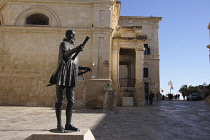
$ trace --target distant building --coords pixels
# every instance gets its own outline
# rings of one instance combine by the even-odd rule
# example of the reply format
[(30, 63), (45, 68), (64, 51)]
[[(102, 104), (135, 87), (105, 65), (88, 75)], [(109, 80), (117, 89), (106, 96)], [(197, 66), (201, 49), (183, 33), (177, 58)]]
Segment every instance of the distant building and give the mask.
[(132, 92), (134, 97), (135, 105), (142, 105), (144, 101), (144, 94), (150, 91), (159, 92), (160, 83), (159, 66), (160, 68), (159, 41), (158, 31), (161, 17), (144, 17), (120, 16), (120, 10), (121, 2), (114, 0), (20, 0), (0, 0), (0, 52), (1, 56), (0, 63), (0, 105), (48, 106), (54, 105), (55, 99), (55, 86), (45, 88), (50, 77), (57, 67), (57, 63), (58, 47), (65, 36), (65, 31), (69, 29), (75, 30), (76, 34), (76, 46), (82, 43), (86, 36), (91, 37), (83, 52), (79, 56), (79, 65), (91, 67), (93, 71), (89, 73), (78, 79), (78, 86), (76, 90), (76, 107), (84, 107), (92, 104), (96, 106), (101, 106), (104, 100), (104, 88), (108, 83), (112, 84), (115, 90), (116, 100), (116, 105), (122, 105), (121, 99), (128, 92)]

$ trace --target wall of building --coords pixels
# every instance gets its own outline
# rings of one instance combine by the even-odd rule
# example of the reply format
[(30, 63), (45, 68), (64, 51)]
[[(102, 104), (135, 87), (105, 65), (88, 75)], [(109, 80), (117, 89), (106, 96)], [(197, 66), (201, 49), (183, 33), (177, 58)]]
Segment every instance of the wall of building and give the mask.
[(142, 26), (142, 32), (147, 34), (147, 40), (143, 43), (148, 45), (150, 49), (150, 54), (148, 55), (144, 55), (144, 67), (149, 69), (149, 76), (148, 78), (144, 78), (144, 82), (148, 82), (149, 84), (149, 91), (153, 91), (154, 93), (159, 92), (160, 86), (160, 70), (159, 72), (160, 67), (160, 63), (159, 44), (159, 24), (162, 18), (160, 17), (152, 17), (128, 16), (121, 16), (119, 22), (119, 26), (127, 27), (138, 26)]
[[(48, 106), (53, 106), (56, 100), (55, 95), (55, 86), (47, 87), (48, 82), (51, 75), (55, 70), (57, 66), (58, 47), (65, 36), (65, 31), (71, 29), (75, 30), (76, 34), (76, 39), (75, 46), (82, 43), (86, 36), (91, 37), (84, 50), (79, 56), (79, 65), (91, 67), (93, 71), (84, 75), (84, 81), (83, 77), (79, 77), (78, 86), (76, 90), (76, 107), (83, 107), (93, 102), (100, 106), (104, 99), (104, 87), (113, 81), (117, 77), (112, 75), (115, 70), (112, 58), (118, 57), (113, 55), (113, 38), (118, 29), (118, 20), (120, 26), (142, 26), (142, 32), (146, 32), (149, 38), (148, 43), (151, 47), (153, 55), (145, 56), (148, 58), (137, 62), (140, 64), (145, 60), (144, 64), (149, 66), (151, 70), (152, 76), (148, 81), (159, 81), (159, 65), (158, 26), (160, 18), (148, 18), (138, 17), (120, 18), (120, 2), (115, 0), (0, 0), (0, 56), (0, 105)], [(46, 15), (49, 19), (49, 25), (26, 25), (26, 18), (31, 15), (36, 13)], [(132, 43), (138, 46), (138, 43), (128, 41), (120, 42), (126, 46), (131, 46)], [(143, 90), (142, 86), (136, 88), (139, 92)], [(129, 32), (124, 32), (123, 37), (129, 35)], [(138, 83), (142, 83), (142, 79), (138, 79)], [(137, 52), (144, 51), (136, 49)], [(137, 97), (140, 102), (140, 97)]]
[[(113, 39), (112, 54), (112, 77), (113, 83), (117, 91), (118, 106), (122, 104), (121, 100), (123, 96), (126, 96), (126, 89), (131, 89), (134, 91), (132, 96), (134, 97), (134, 101), (135, 105), (139, 106), (143, 105), (144, 99), (143, 101), (144, 93), (143, 73), (142, 71), (143, 67), (144, 55), (144, 46), (143, 44), (147, 38), (146, 34), (141, 32), (142, 27), (140, 26), (134, 26), (126, 27), (120, 26), (115, 32)], [(123, 79), (126, 84), (122, 84), (122, 79)], [(133, 82), (129, 84), (130, 80), (134, 81)], [(130, 60), (128, 62), (128, 56)]]
[[(6, 0), (1, 3), (0, 8), (1, 21), (4, 21), (0, 29), (0, 55), (2, 56), (0, 60), (0, 83), (1, 87), (0, 94), (1, 97), (0, 102), (1, 105), (15, 105), (38, 106), (53, 106), (56, 100), (55, 97), (55, 86), (47, 87), (48, 82), (51, 75), (55, 70), (57, 66), (57, 58), (59, 45), (65, 36), (65, 31), (69, 29), (75, 30), (76, 34), (76, 39), (75, 46), (76, 46), (82, 43), (86, 36), (91, 37), (84, 50), (79, 56), (79, 65), (83, 66), (87, 66), (93, 69), (93, 71), (84, 75), (84, 81), (81, 76), (76, 91), (76, 107), (84, 107), (86, 102), (90, 100), (94, 93), (98, 95), (98, 92), (103, 93), (103, 88), (110, 80), (110, 68), (109, 64), (110, 60), (110, 51), (112, 27), (111, 15), (114, 14), (111, 10), (115, 0), (101, 0), (93, 1), (81, 0), (77, 1), (71, 0), (41, 0), (34, 1), (30, 0)], [(40, 13), (49, 17), (49, 25), (26, 25), (25, 22), (27, 17), (36, 13)], [(94, 86), (91, 77), (95, 79), (99, 79), (98, 86)]]

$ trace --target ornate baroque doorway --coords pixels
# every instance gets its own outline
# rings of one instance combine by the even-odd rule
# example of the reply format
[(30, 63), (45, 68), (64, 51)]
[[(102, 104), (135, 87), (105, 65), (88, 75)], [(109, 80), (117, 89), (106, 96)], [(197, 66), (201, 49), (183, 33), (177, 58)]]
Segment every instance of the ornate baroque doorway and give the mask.
[(121, 47), (120, 51), (120, 55), (119, 70), (119, 75), (120, 87), (135, 87), (135, 50), (133, 49), (122, 49)]

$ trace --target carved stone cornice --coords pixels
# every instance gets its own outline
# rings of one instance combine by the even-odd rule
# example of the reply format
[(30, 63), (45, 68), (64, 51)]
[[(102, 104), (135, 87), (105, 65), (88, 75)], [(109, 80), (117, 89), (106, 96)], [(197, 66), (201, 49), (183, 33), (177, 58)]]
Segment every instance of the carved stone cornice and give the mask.
[(87, 33), (94, 33), (98, 34), (105, 33), (111, 33), (112, 31), (112, 29), (108, 28), (104, 29), (96, 28), (90, 28), (74, 27), (58, 27), (42, 26), (9, 26), (3, 25), (5, 26), (0, 26), (0, 31), (11, 32), (60, 32), (62, 33), (69, 29), (69, 28), (74, 30), (78, 32)]
[(136, 47), (135, 50), (138, 51), (145, 51), (145, 48), (140, 47)]
[(131, 19), (136, 20), (141, 20), (139, 21), (144, 20), (157, 20), (161, 21), (162, 19), (162, 17), (157, 17), (149, 16), (151, 17), (141, 16), (120, 16), (120, 20), (127, 20)]
[(132, 26), (130, 27), (118, 27), (114, 33), (113, 38), (113, 39), (126, 40), (141, 40), (145, 41), (147, 39), (147, 35), (145, 33), (141, 33), (142, 26)]
[(137, 40), (145, 40), (143, 41), (147, 40), (147, 35), (145, 34), (140, 34), (142, 35), (137, 35), (136, 39), (137, 37)]
[(120, 24), (135, 24), (146, 23), (159, 24), (159, 23), (162, 19), (162, 17), (151, 17), (153, 16), (149, 17), (137, 16), (120, 16), (119, 23)]
[(113, 37), (113, 39), (125, 40), (129, 41), (130, 40), (141, 40), (145, 41), (147, 39), (147, 35), (145, 34), (143, 35), (139, 35), (136, 37)]
[(102, 4), (100, 3), (107, 4), (111, 4), (117, 1), (115, 0), (3, 0), (1, 4), (0, 2), (0, 8), (1, 10), (1, 5), (8, 2), (12, 2), (25, 3), (32, 3), (47, 4), (45, 3), (50, 4), (72, 4), (70, 3), (78, 4), (76, 3), (80, 4), (82, 3), (83, 4)]

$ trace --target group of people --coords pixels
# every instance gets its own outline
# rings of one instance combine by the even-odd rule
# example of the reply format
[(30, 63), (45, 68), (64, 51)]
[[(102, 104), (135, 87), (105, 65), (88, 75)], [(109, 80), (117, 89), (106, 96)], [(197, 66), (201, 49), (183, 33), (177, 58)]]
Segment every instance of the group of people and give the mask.
[(153, 103), (154, 93), (152, 92), (148, 93), (147, 94), (146, 92), (145, 97), (146, 104), (152, 105)]
[(180, 99), (180, 94), (174, 94), (176, 95), (170, 94), (168, 94), (168, 99), (171, 100), (173, 99), (178, 100)]

